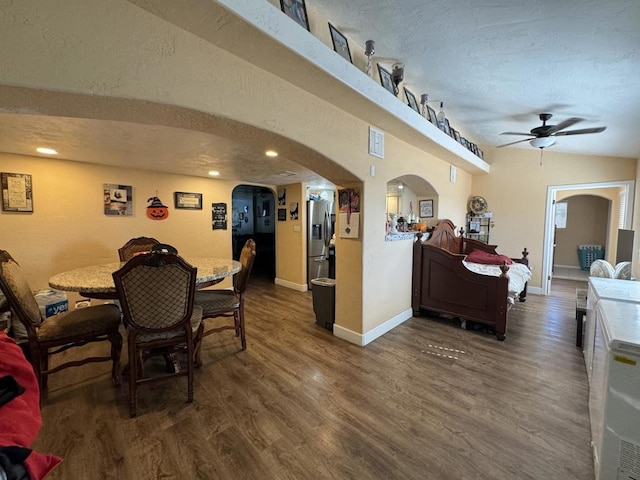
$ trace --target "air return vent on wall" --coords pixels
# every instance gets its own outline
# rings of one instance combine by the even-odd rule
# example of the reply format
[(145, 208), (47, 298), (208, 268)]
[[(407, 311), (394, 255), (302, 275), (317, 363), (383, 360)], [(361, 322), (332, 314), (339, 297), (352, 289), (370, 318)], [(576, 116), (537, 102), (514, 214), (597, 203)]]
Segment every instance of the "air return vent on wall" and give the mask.
[(369, 129), (369, 154), (380, 158), (384, 158), (384, 133), (370, 126)]

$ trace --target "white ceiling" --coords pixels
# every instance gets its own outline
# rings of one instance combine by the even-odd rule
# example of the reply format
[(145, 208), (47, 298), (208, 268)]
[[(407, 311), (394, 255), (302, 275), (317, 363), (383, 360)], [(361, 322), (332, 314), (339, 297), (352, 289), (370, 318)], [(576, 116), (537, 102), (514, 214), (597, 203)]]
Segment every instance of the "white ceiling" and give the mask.
[[(418, 97), (427, 92), (431, 99), (443, 101), (451, 125), (472, 141), (482, 146), (495, 146), (514, 141), (520, 137), (499, 135), (505, 131), (527, 132), (540, 124), (538, 113), (548, 112), (554, 115), (551, 125), (575, 116), (585, 120), (570, 129), (607, 126), (607, 131), (598, 134), (560, 137), (552, 149), (561, 152), (640, 158), (640, 8), (640, 0), (431, 0), (309, 0), (310, 4), (353, 40), (351, 49), (363, 49), (366, 39), (376, 40), (375, 60), (389, 68), (398, 60), (405, 64), (405, 86)], [(267, 160), (262, 150), (215, 135), (176, 128), (90, 120), (0, 113), (0, 151), (34, 156), (33, 142), (46, 140), (64, 153), (66, 159), (128, 166), (134, 157), (138, 167), (190, 174), (198, 167), (215, 161), (228, 179), (275, 185), (297, 182), (323, 185), (323, 178), (283, 157)], [(525, 142), (511, 148), (534, 148)], [(295, 174), (288, 177), (281, 176), (286, 172)]]
[[(395, 61), (405, 64), (404, 83), (420, 99), (420, 94), (428, 92), (430, 99), (442, 100), (451, 125), (477, 144), (495, 146), (526, 138), (499, 134), (506, 131), (527, 132), (541, 124), (537, 114), (547, 112), (555, 115), (549, 124), (555, 124), (574, 116), (585, 119), (568, 130), (604, 126), (608, 129), (598, 134), (559, 137), (552, 149), (561, 152), (640, 158), (640, 0), (376, 0), (313, 0), (312, 4), (331, 20), (332, 24), (358, 44), (350, 47), (364, 49), (365, 40), (373, 39), (376, 45), (374, 58), (389, 69)], [(517, 147), (534, 148), (525, 141)]]

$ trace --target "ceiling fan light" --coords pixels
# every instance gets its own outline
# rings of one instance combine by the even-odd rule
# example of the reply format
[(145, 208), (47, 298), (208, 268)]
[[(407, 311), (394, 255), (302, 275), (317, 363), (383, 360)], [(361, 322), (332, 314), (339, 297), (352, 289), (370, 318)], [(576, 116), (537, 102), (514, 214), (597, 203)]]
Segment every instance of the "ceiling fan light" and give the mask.
[(548, 136), (550, 137), (541, 137), (535, 138), (530, 141), (531, 146), (535, 147), (536, 148), (545, 148), (549, 147), (555, 143), (555, 138)]

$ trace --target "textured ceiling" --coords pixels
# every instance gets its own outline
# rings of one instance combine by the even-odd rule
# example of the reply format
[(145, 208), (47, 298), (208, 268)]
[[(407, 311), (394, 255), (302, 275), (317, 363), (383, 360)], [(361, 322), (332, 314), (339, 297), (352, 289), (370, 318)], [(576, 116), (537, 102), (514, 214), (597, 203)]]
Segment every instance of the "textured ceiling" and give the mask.
[[(636, 133), (640, 123), (640, 1), (636, 0), (377, 0), (313, 0), (312, 5), (357, 44), (350, 47), (363, 49), (366, 40), (373, 39), (376, 45), (374, 58), (389, 69), (395, 61), (405, 64), (405, 85), (418, 97), (427, 92), (431, 99), (444, 101), (446, 113), (453, 127), (458, 129), (476, 144), (496, 146), (523, 138), (499, 135), (506, 131), (527, 132), (541, 124), (537, 114), (547, 112), (554, 114), (551, 125), (572, 117), (585, 119), (571, 129), (607, 126), (607, 131), (598, 134), (560, 137), (552, 148), (561, 152), (640, 158), (640, 136)], [(533, 148), (526, 141), (517, 147)]]
[[(538, 114), (545, 111), (554, 114), (552, 124), (574, 116), (585, 119), (573, 128), (607, 126), (607, 131), (598, 134), (560, 137), (552, 149), (561, 152), (640, 158), (640, 39), (640, 0), (457, 0), (452, 2), (420, 0), (308, 0), (310, 12), (318, 11), (352, 40), (351, 50), (362, 49), (367, 38), (377, 42), (374, 59), (388, 68), (398, 60), (405, 64), (404, 85), (418, 97), (427, 92), (432, 100), (442, 100), (451, 125), (472, 141), (482, 146), (495, 146), (520, 139), (499, 134), (505, 131), (527, 132), (540, 124)], [(275, 160), (265, 158), (263, 148), (230, 140), (228, 135), (165, 126), (74, 118), (19, 114), (13, 109), (0, 114), (0, 151), (34, 156), (33, 144), (47, 141), (65, 151), (67, 159), (118, 165), (130, 165), (133, 158), (137, 167), (192, 175), (197, 167), (214, 164), (226, 179), (274, 185), (301, 182), (322, 186), (327, 183), (309, 169), (290, 161), (283, 154)], [(526, 141), (513, 148), (533, 148)], [(342, 171), (335, 177), (347, 179)], [(281, 176), (286, 172), (294, 173), (289, 177)]]

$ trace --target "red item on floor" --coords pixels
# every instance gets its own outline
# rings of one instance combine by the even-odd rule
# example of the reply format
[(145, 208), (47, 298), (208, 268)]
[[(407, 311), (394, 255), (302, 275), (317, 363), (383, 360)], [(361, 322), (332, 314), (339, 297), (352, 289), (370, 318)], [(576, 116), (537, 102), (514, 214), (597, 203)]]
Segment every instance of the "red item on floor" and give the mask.
[[(25, 388), (25, 392), (0, 407), (0, 447), (15, 446), (30, 448), (42, 425), (39, 401), (39, 386), (31, 364), (26, 359), (21, 349), (15, 341), (0, 331), (0, 377), (11, 375), (21, 386)], [(24, 463), (32, 480), (44, 479), (56, 466), (62, 462), (62, 458), (54, 455), (40, 453), (32, 451)]]

